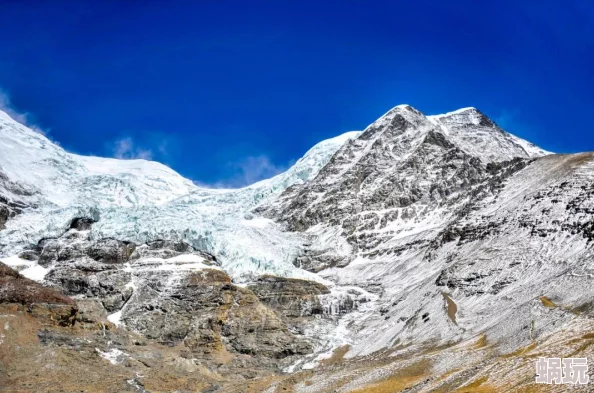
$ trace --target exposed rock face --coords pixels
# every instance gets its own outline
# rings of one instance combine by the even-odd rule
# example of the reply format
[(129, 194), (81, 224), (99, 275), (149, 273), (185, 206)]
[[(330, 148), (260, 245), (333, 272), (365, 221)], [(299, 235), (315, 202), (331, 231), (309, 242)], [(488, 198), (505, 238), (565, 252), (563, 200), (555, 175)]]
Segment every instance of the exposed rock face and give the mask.
[(220, 270), (204, 269), (200, 271), (178, 276), (148, 272), (136, 277), (136, 282), (143, 282), (122, 314), (122, 320), (126, 326), (166, 345), (174, 346), (182, 342), (191, 350), (194, 357), (216, 356), (223, 352), (244, 354), (261, 358), (263, 363), (268, 359), (281, 359), (294, 355), (310, 353), (312, 348), (303, 340), (297, 338), (289, 332), (283, 320), (269, 308), (263, 305), (251, 291), (232, 284), (229, 276)]
[(23, 209), (27, 207), (26, 198), (32, 196), (32, 192), (21, 186), (17, 183), (10, 181), (6, 174), (0, 170), (0, 230), (4, 229), (6, 222), (11, 218), (20, 213)]
[(0, 303), (16, 303), (24, 305), (31, 305), (37, 303), (61, 304), (73, 306), (75, 305), (74, 301), (55, 290), (47, 288), (36, 282), (23, 277), (17, 272), (4, 264), (0, 262)]
[(92, 226), (92, 224), (96, 222), (94, 219), (87, 217), (78, 217), (74, 219), (73, 219), (70, 225), (70, 229), (75, 229), (79, 231), (90, 230)]
[[(225, 367), (248, 366), (252, 373), (259, 369), (277, 370), (280, 366), (289, 364), (292, 357), (312, 353), (312, 346), (305, 338), (289, 331), (286, 318), (293, 315), (280, 307), (270, 307), (249, 289), (235, 286), (226, 272), (220, 269), (214, 256), (195, 249), (187, 243), (159, 240), (140, 245), (109, 238), (91, 239), (88, 225), (93, 225), (90, 219), (76, 218), (61, 237), (40, 240), (36, 246), (19, 255), (25, 261), (35, 261), (48, 270), (44, 282), (76, 298), (81, 303), (79, 321), (93, 324), (106, 317), (112, 322), (132, 330), (157, 343), (171, 347), (184, 346), (187, 357), (209, 361), (226, 358)], [(315, 300), (316, 295), (329, 292), (324, 286), (306, 281), (278, 279), (287, 286), (293, 297), (307, 303), (311, 310), (304, 317), (320, 312), (319, 301)], [(287, 305), (280, 293), (278, 303), (264, 293), (264, 283), (260, 295), (274, 306)]]
[(8, 219), (9, 218), (11, 213), (7, 205), (5, 204), (1, 204), (0, 207), (0, 230), (4, 229), (5, 224)]
[[(17, 272), (0, 262), (0, 306), (5, 305), (18, 305), (17, 309), (24, 309), (30, 314), (34, 316), (48, 318), (60, 326), (71, 326), (75, 324), (78, 310), (75, 302), (58, 291), (43, 286), (36, 282), (23, 277)], [(0, 335), (0, 342), (4, 341), (1, 338), (4, 335)]]
[(323, 314), (324, 310), (320, 300), (320, 295), (325, 295), (330, 293), (329, 289), (323, 285), (318, 283), (296, 279), (290, 279), (272, 276), (262, 276), (253, 283), (248, 286), (263, 303), (281, 312), (285, 317), (292, 318), (297, 318)]
[[(224, 380), (231, 384), (241, 378), (240, 374), (224, 376), (211, 371), (184, 357), (181, 351), (170, 350), (129, 331), (118, 329), (103, 319), (95, 319), (96, 315), (78, 313), (73, 301), (57, 292), (22, 277), (11, 269), (0, 263), (0, 391), (41, 392), (51, 393), (80, 391), (116, 393), (120, 392), (195, 391), (204, 391), (220, 385), (215, 382)], [(81, 309), (91, 310), (87, 305), (81, 304)], [(42, 372), (48, 368), (52, 372)]]

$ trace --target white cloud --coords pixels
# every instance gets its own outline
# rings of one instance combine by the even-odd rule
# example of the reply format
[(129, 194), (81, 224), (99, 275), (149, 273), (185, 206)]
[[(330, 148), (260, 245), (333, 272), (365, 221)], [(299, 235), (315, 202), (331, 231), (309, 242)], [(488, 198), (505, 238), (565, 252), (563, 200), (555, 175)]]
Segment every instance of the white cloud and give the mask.
[(271, 177), (281, 172), (283, 168), (277, 167), (266, 155), (262, 155), (258, 156), (251, 156), (247, 157), (236, 165), (239, 171), (239, 175), (247, 185), (266, 178)]
[(505, 129), (509, 129), (511, 125), (512, 128), (513, 127), (514, 121), (517, 115), (517, 111), (510, 111), (506, 109), (503, 109), (499, 114), (499, 115), (494, 118), (495, 122), (502, 128)]
[(114, 141), (105, 146), (105, 152), (114, 157), (120, 159), (142, 159), (159, 161), (167, 165), (171, 164), (170, 160), (175, 158), (174, 152), (178, 150), (179, 144), (176, 138), (166, 133), (153, 131), (148, 131), (144, 132), (134, 132), (126, 133)]
[(114, 142), (112, 149), (112, 154), (115, 158), (122, 159), (139, 159), (152, 160), (154, 155), (152, 150), (142, 147), (136, 145), (132, 137), (126, 137), (118, 140)]
[[(10, 95), (4, 90), (0, 88), (0, 110), (8, 114), (12, 118), (16, 121), (22, 124), (36, 132), (48, 137), (48, 132), (43, 130), (36, 125), (32, 118), (32, 115), (29, 113), (20, 111), (15, 108), (11, 102)], [(55, 141), (52, 142), (56, 143)]]
[(227, 164), (227, 166), (232, 173), (229, 180), (218, 183), (213, 186), (216, 188), (232, 188), (243, 187), (252, 184), (261, 180), (270, 178), (287, 170), (291, 165), (276, 165), (268, 156), (261, 154), (263, 155), (249, 156), (245, 157), (238, 161)]

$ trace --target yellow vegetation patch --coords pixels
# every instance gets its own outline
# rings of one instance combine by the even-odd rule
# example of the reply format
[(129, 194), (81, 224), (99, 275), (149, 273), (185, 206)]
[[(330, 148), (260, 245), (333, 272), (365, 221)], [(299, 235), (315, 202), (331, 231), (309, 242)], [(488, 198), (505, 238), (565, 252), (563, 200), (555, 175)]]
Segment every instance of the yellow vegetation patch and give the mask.
[(427, 377), (430, 370), (430, 361), (424, 360), (397, 371), (396, 370), (395, 374), (383, 380), (351, 392), (354, 393), (395, 393), (400, 392), (413, 386)]
[(482, 377), (469, 384), (456, 390), (457, 393), (497, 393), (499, 389), (497, 389), (484, 383), (489, 379), (486, 377)]
[(440, 381), (446, 380), (448, 378), (454, 374), (462, 370), (463, 369), (457, 368), (455, 369), (453, 369), (441, 375), (438, 379)]
[(537, 347), (537, 343), (533, 343), (525, 347), (519, 349), (511, 353), (500, 356), (505, 359), (510, 358), (525, 356), (528, 353), (532, 351)]
[(350, 349), (350, 345), (345, 345), (335, 349), (331, 357), (327, 359), (320, 361), (321, 365), (326, 366), (331, 365), (338, 364), (344, 360), (344, 356), (347, 354)]
[(582, 344), (575, 350), (569, 355), (565, 357), (576, 357), (577, 355), (581, 355), (585, 353), (588, 349), (594, 345), (594, 340), (590, 339), (586, 339), (586, 341)]
[(573, 168), (581, 166), (593, 160), (594, 158), (594, 153), (590, 152), (586, 153), (572, 154), (569, 157), (568, 164)]
[(481, 349), (486, 347), (488, 343), (487, 342), (487, 336), (486, 334), (482, 334), (481, 336), (473, 346), (473, 349)]
[(548, 308), (555, 308), (558, 306), (553, 302), (546, 296), (542, 296), (539, 298), (543, 305)]

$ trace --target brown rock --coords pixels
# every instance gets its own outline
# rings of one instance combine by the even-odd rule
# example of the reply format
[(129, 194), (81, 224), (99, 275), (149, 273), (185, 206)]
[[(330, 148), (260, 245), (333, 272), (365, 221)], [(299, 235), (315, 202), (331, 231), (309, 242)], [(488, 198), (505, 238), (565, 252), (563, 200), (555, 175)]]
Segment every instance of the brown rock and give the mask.
[(76, 305), (74, 301), (56, 290), (44, 287), (38, 283), (22, 276), (17, 272), (4, 264), (0, 262), (0, 303), (17, 303), (25, 305), (31, 305), (37, 303), (41, 303), (60, 304), (72, 306)]

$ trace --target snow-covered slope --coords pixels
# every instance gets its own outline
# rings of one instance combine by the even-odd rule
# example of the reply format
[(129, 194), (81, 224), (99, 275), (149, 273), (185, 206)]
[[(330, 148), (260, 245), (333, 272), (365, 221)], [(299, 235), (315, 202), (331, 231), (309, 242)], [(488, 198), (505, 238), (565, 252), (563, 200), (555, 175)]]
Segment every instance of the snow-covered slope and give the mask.
[[(237, 276), (268, 272), (289, 276), (311, 276), (308, 272), (301, 271), (291, 264), (301, 243), (297, 235), (283, 233), (278, 226), (269, 220), (254, 217), (248, 212), (255, 206), (279, 194), (291, 185), (301, 184), (317, 174), (338, 148), (348, 140), (357, 136), (360, 132), (350, 132), (322, 142), (312, 148), (286, 172), (244, 188), (225, 190), (200, 188), (162, 164), (144, 160), (120, 160), (108, 158), (88, 157), (68, 153), (45, 137), (16, 122), (0, 111), (0, 170), (12, 182), (27, 190), (27, 195), (21, 195), (18, 199), (31, 207), (6, 223), (6, 228), (0, 235), (0, 256), (11, 255), (44, 237), (60, 235), (74, 217), (92, 217), (99, 222), (93, 227), (92, 237), (110, 236), (125, 240), (144, 242), (159, 238), (184, 240), (195, 246), (218, 255), (228, 270)], [(5, 186), (0, 193), (9, 199), (17, 197)]]
[(465, 152), (489, 162), (494, 161), (500, 161), (504, 158), (508, 160), (517, 157), (539, 157), (550, 153), (533, 144), (504, 131), (482, 113), (475, 108), (469, 107), (441, 115), (427, 116), (428, 120), (439, 126), (440, 130)]
[(195, 185), (166, 166), (156, 162), (141, 160), (120, 160), (108, 158), (88, 157), (68, 153), (45, 137), (16, 122), (5, 113), (0, 111), (0, 169), (9, 176), (11, 180), (28, 188), (36, 197), (32, 199), (39, 204), (46, 204), (61, 208), (87, 204), (100, 207), (117, 206), (126, 207), (148, 205), (159, 205), (198, 189)]
[[(473, 107), (438, 116), (428, 117), (406, 105), (396, 107), (372, 124), (357, 138), (344, 145), (314, 179), (303, 186), (290, 189), (273, 202), (258, 209), (262, 214), (284, 223), (291, 230), (301, 232), (310, 241), (295, 263), (342, 287), (358, 287), (378, 296), (364, 311), (345, 315), (339, 322), (345, 344), (352, 346), (348, 356), (365, 355), (397, 345), (445, 345), (485, 334), (502, 351), (512, 350), (579, 317), (567, 310), (588, 310), (588, 319), (591, 314), (590, 268), (594, 194), (591, 186), (594, 175), (593, 154), (553, 155), (503, 131)], [(553, 304), (563, 304), (564, 311), (549, 313), (542, 299), (553, 299)]]

